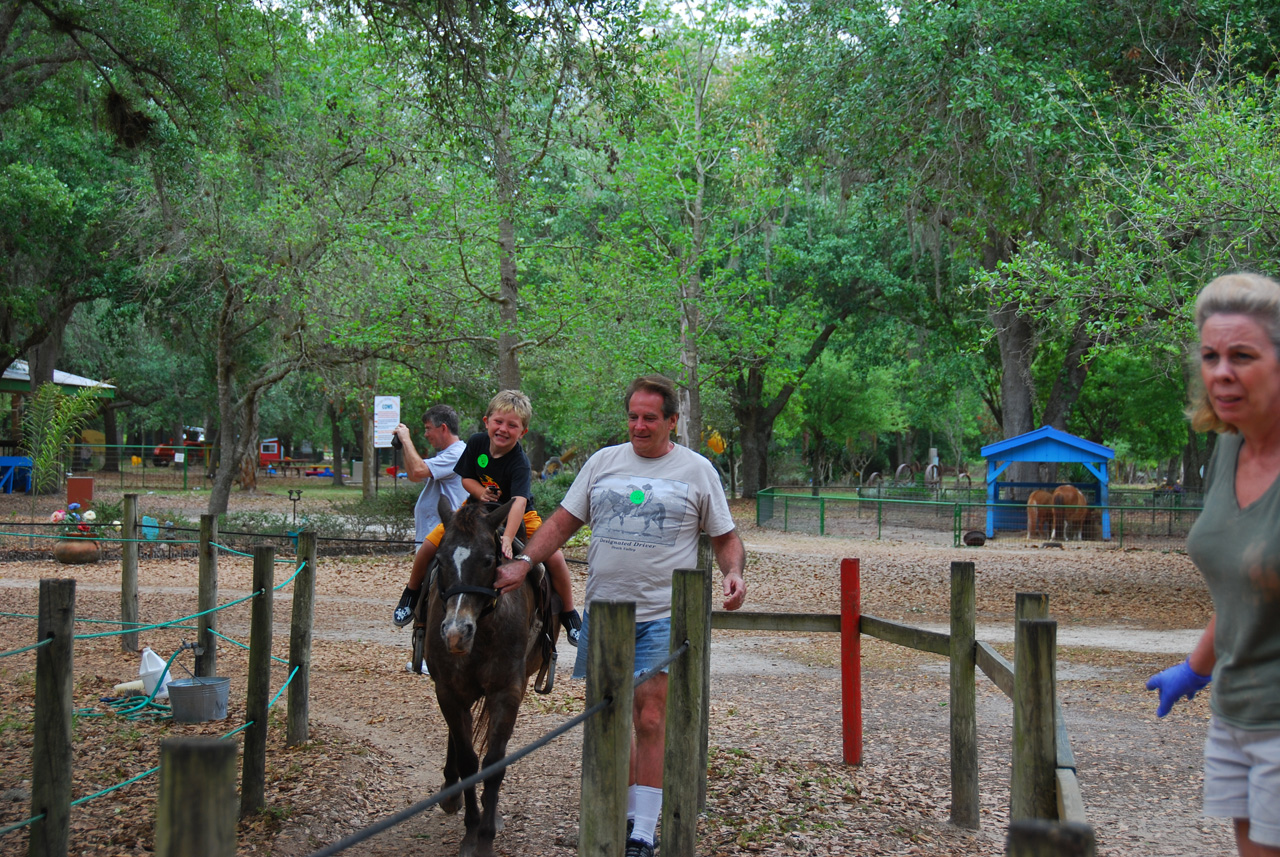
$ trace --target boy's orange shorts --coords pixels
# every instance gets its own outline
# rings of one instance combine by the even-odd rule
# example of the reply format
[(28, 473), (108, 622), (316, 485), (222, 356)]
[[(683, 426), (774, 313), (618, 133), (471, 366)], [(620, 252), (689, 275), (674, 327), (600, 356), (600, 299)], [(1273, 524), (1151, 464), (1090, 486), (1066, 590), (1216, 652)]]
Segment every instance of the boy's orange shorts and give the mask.
[[(523, 519), (526, 535), (526, 540), (534, 534), (543, 522), (537, 510), (530, 510), (525, 513)], [(442, 539), (445, 527), (441, 524), (432, 530), (425, 539), (438, 548)]]

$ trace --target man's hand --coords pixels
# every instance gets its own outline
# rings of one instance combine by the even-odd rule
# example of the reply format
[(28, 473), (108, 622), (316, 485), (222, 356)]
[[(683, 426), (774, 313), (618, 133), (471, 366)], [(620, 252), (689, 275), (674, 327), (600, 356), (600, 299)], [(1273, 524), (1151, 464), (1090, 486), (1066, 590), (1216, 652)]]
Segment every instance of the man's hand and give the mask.
[(502, 564), (498, 567), (494, 583), (494, 588), (503, 594), (514, 591), (522, 585), (531, 568), (528, 562), (521, 560), (516, 560)]
[(735, 610), (741, 607), (745, 600), (746, 592), (745, 582), (741, 572), (731, 572), (724, 576), (724, 596), (723, 607), (727, 610)]
[(1168, 714), (1177, 700), (1185, 696), (1190, 701), (1196, 694), (1211, 682), (1211, 676), (1197, 674), (1190, 665), (1189, 660), (1183, 662), (1167, 669), (1151, 677), (1146, 684), (1146, 690), (1159, 690), (1159, 702), (1156, 715), (1161, 718)]

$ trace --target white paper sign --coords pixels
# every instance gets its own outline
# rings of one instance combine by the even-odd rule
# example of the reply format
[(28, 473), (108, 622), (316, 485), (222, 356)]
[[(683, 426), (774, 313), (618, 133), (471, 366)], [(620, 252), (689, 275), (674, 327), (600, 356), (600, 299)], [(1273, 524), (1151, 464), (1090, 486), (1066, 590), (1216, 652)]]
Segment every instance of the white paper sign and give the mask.
[(374, 447), (379, 448), (390, 448), (394, 429), (400, 422), (400, 396), (375, 396), (374, 413)]
[(175, 452), (174, 457), (174, 463), (179, 464), (184, 463), (185, 459), (185, 454), (181, 452)]

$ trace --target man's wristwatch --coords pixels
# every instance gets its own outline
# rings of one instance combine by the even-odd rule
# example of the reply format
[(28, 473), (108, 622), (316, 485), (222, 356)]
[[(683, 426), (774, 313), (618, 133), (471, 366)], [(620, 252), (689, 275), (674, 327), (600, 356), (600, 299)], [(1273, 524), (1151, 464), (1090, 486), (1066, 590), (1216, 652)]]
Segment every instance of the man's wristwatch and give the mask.
[(523, 553), (513, 557), (513, 561), (523, 561), (529, 564), (530, 568), (534, 567), (535, 563), (528, 555)]

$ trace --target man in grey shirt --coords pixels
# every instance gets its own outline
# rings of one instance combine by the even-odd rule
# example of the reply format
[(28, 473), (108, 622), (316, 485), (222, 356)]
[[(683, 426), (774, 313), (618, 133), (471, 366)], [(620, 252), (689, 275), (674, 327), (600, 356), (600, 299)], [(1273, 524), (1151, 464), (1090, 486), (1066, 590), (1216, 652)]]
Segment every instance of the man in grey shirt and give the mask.
[[(747, 593), (743, 577), (745, 550), (734, 526), (717, 472), (706, 458), (670, 440), (677, 423), (676, 393), (669, 379), (648, 375), (632, 382), (624, 396), (630, 442), (600, 450), (587, 461), (560, 506), (529, 541), (525, 552), (499, 568), (494, 588), (507, 593), (520, 585), (533, 565), (547, 558), (586, 522), (593, 528), (588, 557), (587, 610), (581, 630), (575, 678), (584, 675), (592, 600), (622, 600), (636, 602), (636, 670), (639, 675), (667, 657), (670, 645), (671, 580), (675, 569), (695, 567), (699, 532), (708, 532), (723, 579), (724, 610), (739, 609)], [(626, 857), (654, 857), (654, 828), (661, 812), (667, 681), (665, 671), (635, 689), (633, 719), (636, 735), (632, 751)]]

